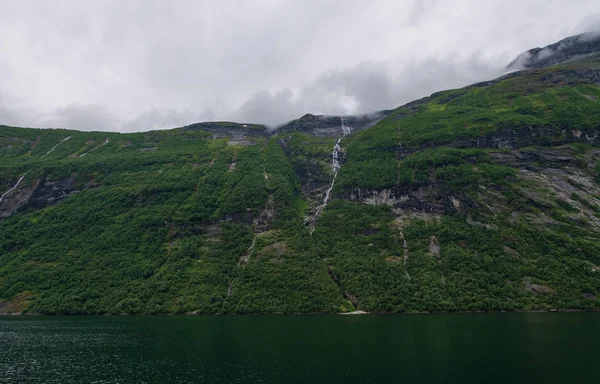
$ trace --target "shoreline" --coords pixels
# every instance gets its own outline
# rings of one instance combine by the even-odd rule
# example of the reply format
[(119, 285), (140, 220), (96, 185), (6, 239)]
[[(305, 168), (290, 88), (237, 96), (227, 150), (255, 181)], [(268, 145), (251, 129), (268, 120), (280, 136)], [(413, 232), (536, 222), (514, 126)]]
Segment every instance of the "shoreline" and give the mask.
[(24, 313), (20, 312), (12, 313), (0, 313), (0, 317), (34, 317), (38, 316), (57, 317), (116, 317), (137, 316), (160, 317), (179, 316), (177, 317), (210, 316), (219, 316), (226, 317), (237, 316), (241, 317), (248, 316), (297, 316), (301, 315), (310, 316), (349, 316), (382, 315), (398, 316), (407, 315), (417, 315), (480, 314), (521, 313), (599, 313), (600, 309), (539, 309), (537, 310), (511, 310), (489, 311), (482, 310), (460, 311), (421, 311), (399, 312), (367, 312), (360, 310), (349, 312), (306, 312), (284, 313), (280, 312), (262, 313), (247, 313), (243, 314), (235, 313), (219, 314), (197, 313), (192, 312), (186, 313), (170, 313), (160, 314), (138, 313), (106, 314), (91, 314), (87, 313), (69, 314)]

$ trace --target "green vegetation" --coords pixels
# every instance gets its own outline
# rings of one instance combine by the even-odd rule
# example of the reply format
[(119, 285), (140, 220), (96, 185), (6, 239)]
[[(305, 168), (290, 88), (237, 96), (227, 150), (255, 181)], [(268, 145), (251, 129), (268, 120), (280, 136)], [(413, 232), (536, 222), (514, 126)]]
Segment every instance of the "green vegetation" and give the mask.
[[(439, 93), (396, 110), (375, 126), (342, 139), (343, 161), (328, 206), (315, 216), (332, 179), (331, 152), (337, 137), (320, 138), (301, 131), (267, 137), (264, 126), (250, 126), (243, 144), (225, 137), (228, 129), (241, 129), (240, 124), (216, 123), (163, 131), (128, 134), (0, 127), (0, 194), (11, 189), (24, 174), (23, 180), (0, 204), (0, 311), (59, 314), (182, 313), (332, 313), (358, 310), (382, 312), (569, 309), (592, 310), (600, 309), (600, 185), (598, 179), (600, 167), (600, 87), (587, 76), (599, 66), (593, 61), (512, 74), (493, 82)], [(223, 138), (214, 138), (208, 128), (223, 129)]]

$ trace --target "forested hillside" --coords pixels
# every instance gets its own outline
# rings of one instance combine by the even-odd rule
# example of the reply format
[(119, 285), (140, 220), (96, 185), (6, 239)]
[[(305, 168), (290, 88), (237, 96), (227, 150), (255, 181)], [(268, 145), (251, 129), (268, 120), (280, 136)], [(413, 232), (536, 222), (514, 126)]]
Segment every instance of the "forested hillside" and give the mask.
[(217, 314), (236, 313), (334, 313), (361, 310), (372, 312), (540, 310), (598, 310), (600, 304), (600, 59), (588, 55), (562, 64), (511, 73), (493, 81), (439, 93), (380, 114), (360, 117), (327, 117), (307, 115), (275, 131), (259, 125), (230, 123), (203, 123), (177, 129), (127, 134), (0, 126), (0, 313), (97, 314), (145, 313), (152, 314), (179, 313)]

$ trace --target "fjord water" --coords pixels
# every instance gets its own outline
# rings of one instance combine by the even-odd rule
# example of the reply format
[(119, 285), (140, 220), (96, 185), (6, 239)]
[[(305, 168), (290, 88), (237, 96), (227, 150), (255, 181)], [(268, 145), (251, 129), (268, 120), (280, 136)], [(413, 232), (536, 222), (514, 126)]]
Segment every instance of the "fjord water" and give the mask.
[(152, 317), (0, 317), (0, 383), (370, 383), (398, 382), (407, 383), (533, 383), (600, 382), (600, 371), (596, 351), (600, 341), (600, 313), (506, 313), (501, 314), (322, 316)]

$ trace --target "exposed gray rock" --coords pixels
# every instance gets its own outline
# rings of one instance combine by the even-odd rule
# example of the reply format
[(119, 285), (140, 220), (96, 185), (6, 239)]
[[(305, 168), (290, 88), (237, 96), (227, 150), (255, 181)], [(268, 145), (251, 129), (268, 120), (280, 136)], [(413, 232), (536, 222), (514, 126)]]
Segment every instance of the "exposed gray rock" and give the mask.
[(525, 286), (526, 291), (533, 292), (531, 293), (537, 294), (548, 295), (552, 295), (556, 294), (556, 291), (550, 287), (544, 285), (531, 283), (531, 279), (530, 278), (526, 278), (526, 288)]
[(79, 192), (75, 185), (76, 180), (75, 177), (69, 177), (64, 179), (52, 181), (44, 178), (36, 179), (29, 183), (22, 184), (9, 195), (4, 198), (0, 205), (0, 220), (9, 216), (19, 210), (40, 209), (50, 205), (56, 204), (72, 194)]
[(30, 183), (22, 183), (9, 194), (5, 196), (3, 200), (0, 203), (0, 220), (8, 217), (28, 203), (28, 202), (34, 193), (41, 180), (37, 179)]
[(248, 138), (256, 138), (267, 137), (271, 135), (271, 131), (266, 126), (257, 124), (245, 124), (230, 122), (203, 122), (192, 124), (182, 128), (184, 130), (201, 130), (210, 133), (212, 139), (219, 139), (228, 138), (234, 141), (244, 141)]
[(546, 295), (551, 294), (555, 294), (555, 291), (551, 288), (547, 286), (536, 284), (530, 284), (529, 289), (531, 291), (538, 294), (544, 294)]
[(440, 247), (439, 242), (436, 236), (430, 236), (429, 250), (432, 256), (438, 259), (440, 259)]
[(515, 257), (520, 257), (520, 255), (518, 251), (505, 245), (502, 246), (502, 247), (505, 252), (509, 255)]
[(76, 178), (72, 176), (64, 179), (53, 181), (45, 179), (42, 179), (30, 198), (27, 204), (24, 208), (39, 209), (58, 203), (67, 197), (80, 191), (76, 189), (75, 182), (76, 184)]
[(298, 119), (292, 121), (279, 127), (276, 132), (278, 133), (295, 132), (297, 131), (307, 133), (317, 137), (340, 137), (342, 133), (341, 128), (341, 119), (344, 118), (347, 124), (351, 129), (351, 133), (371, 127), (391, 113), (391, 111), (381, 111), (370, 114), (353, 116), (328, 116), (307, 114)]
[(503, 129), (492, 133), (485, 136), (460, 138), (449, 142), (443, 142), (431, 141), (424, 143), (417, 147), (398, 147), (393, 150), (398, 153), (400, 157), (405, 157), (409, 154), (429, 148), (435, 148), (442, 145), (455, 148), (481, 148), (504, 149), (517, 149), (532, 146), (540, 146), (561, 145), (569, 143), (581, 143), (595, 145), (600, 144), (600, 137), (597, 132), (600, 130), (600, 127), (591, 127), (578, 131), (574, 135), (573, 131), (561, 129), (555, 126), (544, 127), (526, 126), (528, 127)]

